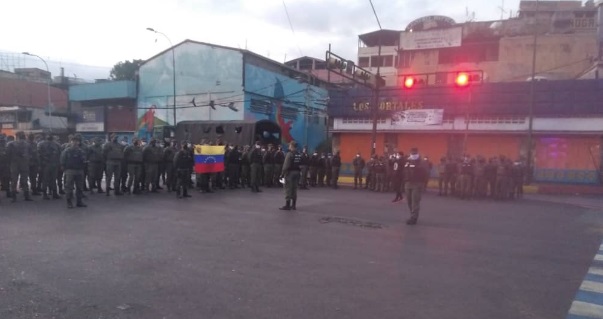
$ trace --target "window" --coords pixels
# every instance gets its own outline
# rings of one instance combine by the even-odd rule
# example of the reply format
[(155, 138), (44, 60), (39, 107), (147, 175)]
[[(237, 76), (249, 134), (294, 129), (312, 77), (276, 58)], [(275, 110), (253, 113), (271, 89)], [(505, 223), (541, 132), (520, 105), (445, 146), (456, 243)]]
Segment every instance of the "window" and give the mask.
[(300, 60), (299, 63), (299, 70), (312, 70), (313, 66), (313, 61), (309, 59), (304, 59), (306, 60)]
[(400, 68), (409, 68), (411, 65), (413, 61), (414, 57), (414, 53), (412, 52), (401, 52), (400, 57), (399, 55), (398, 66)]
[(316, 61), (315, 64), (315, 70), (322, 70), (326, 69), (326, 62), (324, 62)]
[(468, 43), (464, 44), (460, 47), (452, 48), (444, 48), (439, 50), (438, 59), (438, 64), (477, 63), (491, 61), (499, 61), (499, 42), (480, 42), (478, 43)]
[(370, 63), (369, 57), (359, 57), (358, 64), (359, 67), (366, 68), (370, 67)]
[(383, 67), (392, 67), (393, 65), (393, 56), (389, 55), (387, 56), (383, 56)]
[(372, 56), (371, 59), (371, 67), (373, 67), (373, 68), (382, 66), (381, 63), (382, 65), (381, 61), (383, 60), (383, 58), (382, 56), (380, 60), (379, 57), (380, 56)]

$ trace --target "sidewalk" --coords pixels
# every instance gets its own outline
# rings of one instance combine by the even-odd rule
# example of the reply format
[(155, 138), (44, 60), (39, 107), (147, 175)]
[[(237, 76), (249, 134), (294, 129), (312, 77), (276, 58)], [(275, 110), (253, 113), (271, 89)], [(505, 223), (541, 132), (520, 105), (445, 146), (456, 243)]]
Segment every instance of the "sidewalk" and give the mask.
[[(557, 184), (534, 184), (524, 186), (524, 194), (529, 194), (563, 195), (600, 195), (603, 199), (603, 186), (581, 185)], [(340, 185), (352, 187), (354, 183), (353, 177), (345, 176), (340, 176), (339, 181)], [(438, 181), (431, 179), (427, 188), (438, 189)]]
[[(536, 184), (532, 185), (524, 186), (524, 192), (526, 199), (573, 205), (588, 208), (603, 210), (603, 186), (577, 185), (549, 184)], [(344, 176), (339, 178), (339, 184), (343, 187), (353, 187), (354, 182), (352, 177)], [(432, 179), (427, 187), (433, 190), (438, 188), (438, 182)]]

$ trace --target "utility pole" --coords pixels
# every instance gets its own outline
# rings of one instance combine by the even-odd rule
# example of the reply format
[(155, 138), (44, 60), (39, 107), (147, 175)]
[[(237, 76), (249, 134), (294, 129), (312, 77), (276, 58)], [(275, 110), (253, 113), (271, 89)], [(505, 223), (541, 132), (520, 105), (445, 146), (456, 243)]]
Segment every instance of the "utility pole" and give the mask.
[(534, 15), (533, 28), (533, 41), (532, 70), (530, 88), (530, 102), (528, 118), (528, 142), (527, 157), (527, 181), (526, 179), (527, 184), (531, 184), (533, 177), (533, 115), (535, 103), (536, 70), (537, 54), (537, 50), (538, 28), (537, 20), (539, 8), (539, 0), (536, 0), (536, 11)]
[(371, 106), (372, 114), (373, 117), (372, 120), (373, 123), (372, 132), (371, 156), (376, 154), (377, 125), (378, 121), (380, 102), (380, 96), (379, 98), (380, 92), (380, 67), (382, 63), (381, 53), (382, 49), (381, 40), (381, 33), (379, 33), (378, 42), (379, 47), (378, 48), (378, 61), (374, 94), (375, 92), (375, 102), (372, 108)]

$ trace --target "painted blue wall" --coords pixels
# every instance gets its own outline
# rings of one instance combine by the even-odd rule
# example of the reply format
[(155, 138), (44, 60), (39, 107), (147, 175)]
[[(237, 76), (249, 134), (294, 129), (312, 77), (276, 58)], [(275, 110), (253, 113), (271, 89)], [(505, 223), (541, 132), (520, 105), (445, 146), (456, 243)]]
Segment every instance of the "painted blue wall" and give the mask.
[(311, 151), (326, 139), (326, 103), (328, 96), (327, 90), (301, 82), (297, 80), (246, 62), (245, 67), (245, 120), (256, 121), (266, 119), (274, 121), (281, 126), (282, 134), (282, 141), (285, 145), (292, 139), (303, 145), (307, 145)]
[[(244, 95), (242, 86), (243, 78), (243, 63), (242, 53), (236, 50), (232, 50), (200, 43), (188, 41), (176, 46), (175, 51), (176, 77), (176, 122), (187, 121), (228, 120), (243, 120)], [(140, 78), (138, 100), (138, 132), (141, 137), (150, 136), (150, 128), (165, 125), (174, 125), (173, 110), (173, 100), (172, 51), (168, 51), (148, 61), (140, 68), (139, 77)], [(215, 110), (209, 107), (209, 100), (215, 100)], [(193, 98), (197, 107), (193, 107)], [(231, 103), (232, 108), (227, 107)]]

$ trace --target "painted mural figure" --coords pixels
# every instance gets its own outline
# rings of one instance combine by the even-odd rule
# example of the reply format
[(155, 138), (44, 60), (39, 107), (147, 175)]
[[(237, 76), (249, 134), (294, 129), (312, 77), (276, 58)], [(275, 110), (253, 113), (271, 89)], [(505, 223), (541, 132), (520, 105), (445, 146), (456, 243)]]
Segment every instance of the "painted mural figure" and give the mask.
[(139, 137), (142, 137), (147, 139), (148, 140), (153, 136), (154, 130), (155, 116), (156, 106), (152, 105), (145, 113), (142, 117), (140, 122), (139, 131)]

